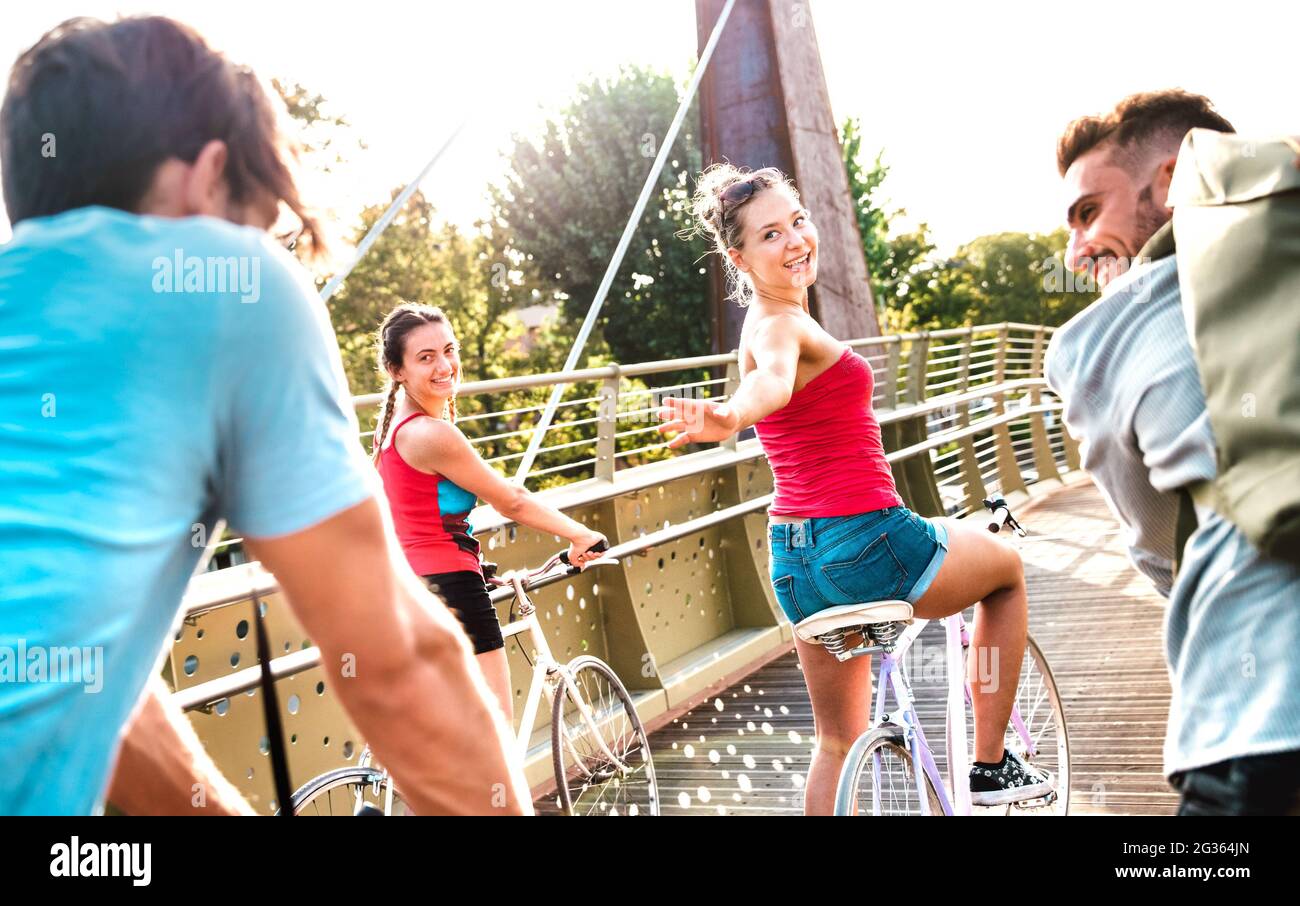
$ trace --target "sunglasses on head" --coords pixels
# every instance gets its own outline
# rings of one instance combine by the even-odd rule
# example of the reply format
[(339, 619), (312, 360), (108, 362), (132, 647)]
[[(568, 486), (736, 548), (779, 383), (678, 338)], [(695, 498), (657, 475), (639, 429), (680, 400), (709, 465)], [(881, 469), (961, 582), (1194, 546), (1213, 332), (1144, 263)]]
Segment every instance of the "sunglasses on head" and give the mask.
[(727, 214), (727, 208), (734, 208), (748, 200), (760, 188), (782, 182), (784, 178), (780, 171), (765, 165), (762, 170), (755, 170), (739, 182), (734, 182), (718, 194), (718, 199), (722, 205), (722, 215)]
[(721, 212), (724, 216), (728, 206), (734, 207), (749, 199), (758, 188), (753, 176), (749, 178), (733, 184), (720, 193)]

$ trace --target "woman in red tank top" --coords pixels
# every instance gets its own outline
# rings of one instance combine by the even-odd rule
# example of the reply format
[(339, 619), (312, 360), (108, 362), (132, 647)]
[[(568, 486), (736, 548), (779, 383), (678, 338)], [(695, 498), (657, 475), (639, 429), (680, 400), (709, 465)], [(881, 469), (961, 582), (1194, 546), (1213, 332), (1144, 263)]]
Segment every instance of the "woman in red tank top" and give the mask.
[[(1027, 603), (1022, 564), (1016, 551), (981, 528), (951, 519), (925, 519), (907, 510), (896, 491), (871, 403), (874, 380), (868, 364), (819, 326), (809, 313), (808, 290), (818, 271), (818, 235), (792, 184), (776, 169), (747, 172), (722, 163), (700, 176), (694, 210), (702, 232), (711, 238), (747, 311), (740, 340), (741, 385), (727, 403), (668, 398), (660, 412), (662, 432), (677, 432), (670, 445), (722, 440), (748, 427), (755, 427), (774, 475), (775, 496), (769, 512), (773, 587), (781, 608), (794, 623), (830, 606), (893, 599), (906, 599), (920, 618), (935, 619), (956, 613), (978, 601), (970, 665), (995, 666), (994, 681), (973, 679), (976, 763), (972, 771), (972, 802), (981, 805), (1043, 796), (1052, 782), (1002, 747), (1026, 641)], [(864, 657), (841, 663), (822, 647), (795, 639), (813, 706), (817, 743), (806, 784), (805, 812), (831, 814), (841, 765), (850, 745), (871, 724), (871, 658)]]
[(399, 540), (411, 566), (458, 617), (473, 646), (479, 665), (509, 720), (513, 716), (512, 693), (502, 633), (483, 576), (477, 541), (472, 537), (468, 516), (480, 497), (508, 519), (570, 540), (569, 560), (580, 567), (601, 555), (590, 551), (606, 539), (540, 501), (521, 486), (512, 484), (484, 462), (455, 425), (455, 396), (461, 375), (458, 348), (450, 323), (439, 309), (426, 305), (402, 304), (389, 313), (379, 332), (378, 365), (391, 379), (373, 445), (375, 463), (381, 476)]

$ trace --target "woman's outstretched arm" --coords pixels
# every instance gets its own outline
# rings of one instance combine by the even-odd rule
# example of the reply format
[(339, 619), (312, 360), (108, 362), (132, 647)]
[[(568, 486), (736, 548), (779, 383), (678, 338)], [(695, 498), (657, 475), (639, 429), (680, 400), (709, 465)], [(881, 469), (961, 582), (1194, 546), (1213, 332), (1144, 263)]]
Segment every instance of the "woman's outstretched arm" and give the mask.
[(792, 396), (801, 348), (802, 325), (797, 317), (781, 314), (765, 317), (746, 346), (756, 366), (746, 375), (727, 403), (669, 397), (664, 399), (658, 415), (665, 423), (659, 426), (660, 433), (676, 433), (668, 445), (675, 449), (689, 443), (721, 441), (759, 421), (788, 404)]

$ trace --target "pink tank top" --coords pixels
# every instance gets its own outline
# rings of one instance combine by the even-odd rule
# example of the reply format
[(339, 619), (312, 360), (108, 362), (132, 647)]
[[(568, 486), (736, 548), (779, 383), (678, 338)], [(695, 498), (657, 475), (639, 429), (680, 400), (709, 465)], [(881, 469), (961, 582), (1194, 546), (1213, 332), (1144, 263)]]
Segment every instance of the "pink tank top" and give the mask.
[(867, 361), (846, 347), (838, 361), (795, 393), (787, 405), (754, 425), (774, 476), (775, 496), (768, 514), (810, 517), (847, 516), (902, 505), (883, 447), (880, 428), (872, 409), (874, 378)]

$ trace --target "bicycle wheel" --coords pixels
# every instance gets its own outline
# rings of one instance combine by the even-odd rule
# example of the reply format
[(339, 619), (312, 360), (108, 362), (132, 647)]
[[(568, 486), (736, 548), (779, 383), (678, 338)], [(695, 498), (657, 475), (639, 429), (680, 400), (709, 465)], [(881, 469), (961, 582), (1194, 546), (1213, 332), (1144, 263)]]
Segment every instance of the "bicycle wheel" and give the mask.
[[(306, 782), (293, 796), (293, 808), (295, 816), (346, 816), (382, 814), (391, 780), (384, 772), (376, 768), (348, 767), (322, 774)], [(410, 814), (399, 794), (393, 791), (391, 816), (403, 816)]]
[(553, 701), (552, 750), (559, 803), (567, 815), (660, 815), (658, 793), (648, 738), (626, 689), (608, 665), (593, 656), (578, 656), (565, 667), (572, 684), (561, 682)]
[[(1068, 815), (1071, 765), (1068, 735), (1064, 711), (1057, 686), (1045, 656), (1031, 634), (1027, 641), (1016, 698), (1016, 707), (1035, 749), (1034, 757), (1027, 757), (1024, 739), (1012, 721), (1008, 726), (1004, 743), (1007, 749), (1015, 752), (1028, 763), (1052, 775), (1056, 783), (1056, 798), (1049, 803), (1041, 800), (990, 807), (974, 807), (977, 814), (1060, 816)], [(973, 760), (974, 732), (973, 708), (966, 707), (967, 740), (969, 747), (967, 765)], [(964, 663), (969, 659), (969, 647), (964, 654)]]
[[(836, 816), (920, 816), (924, 814), (911, 755), (907, 748), (901, 728), (890, 726), (869, 730), (856, 740), (846, 758), (838, 781), (835, 809)], [(944, 816), (942, 804), (930, 778), (922, 772), (922, 784), (930, 816)]]

